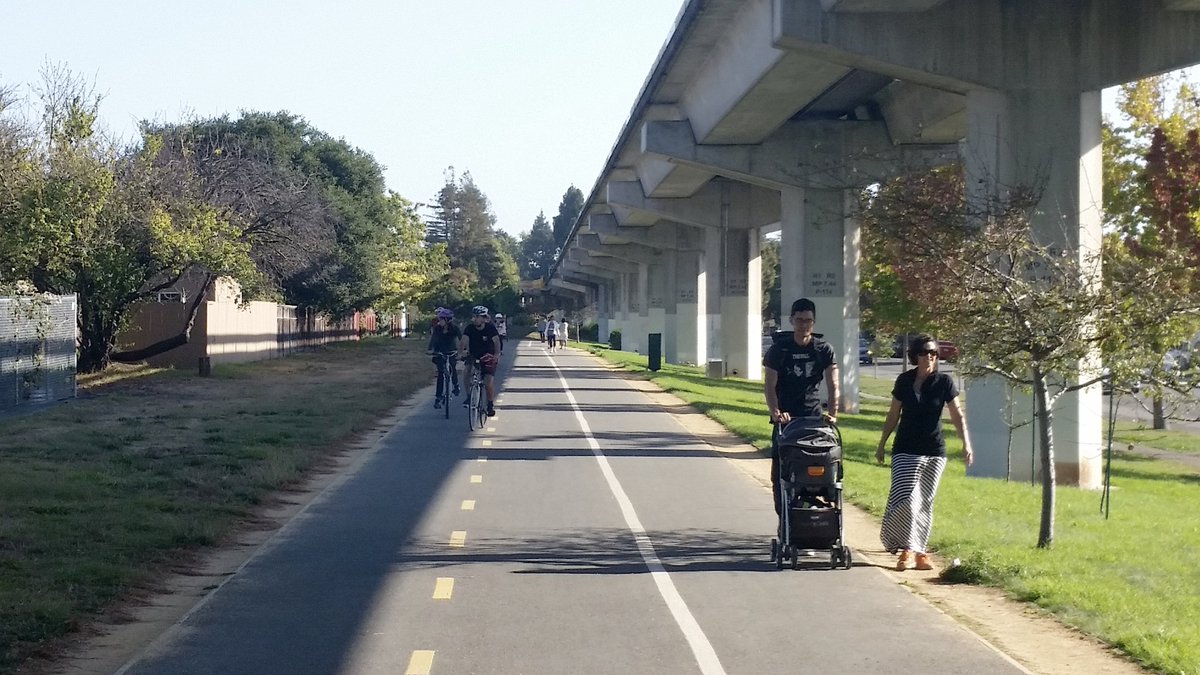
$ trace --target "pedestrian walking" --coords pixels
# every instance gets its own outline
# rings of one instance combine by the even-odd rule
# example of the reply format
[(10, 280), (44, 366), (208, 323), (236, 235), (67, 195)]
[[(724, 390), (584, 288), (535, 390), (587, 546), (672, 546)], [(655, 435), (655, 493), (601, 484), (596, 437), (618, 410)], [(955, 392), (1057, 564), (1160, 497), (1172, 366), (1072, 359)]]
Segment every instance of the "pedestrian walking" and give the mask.
[(881, 541), (887, 551), (900, 553), (895, 566), (898, 571), (906, 570), (915, 558), (915, 569), (928, 570), (933, 568), (927, 549), (933, 522), (933, 505), (940, 479), (946, 464), (946, 447), (941, 428), (942, 409), (949, 409), (951, 420), (963, 442), (965, 463), (969, 466), (973, 463), (973, 453), (965, 419), (958, 402), (958, 392), (952, 377), (938, 370), (938, 342), (928, 335), (920, 335), (910, 343), (907, 352), (908, 362), (915, 367), (897, 376), (892, 391), (892, 400), (876, 452), (877, 462), (884, 463), (886, 441), (895, 429), (896, 435), (892, 448), (891, 484), (881, 530)]

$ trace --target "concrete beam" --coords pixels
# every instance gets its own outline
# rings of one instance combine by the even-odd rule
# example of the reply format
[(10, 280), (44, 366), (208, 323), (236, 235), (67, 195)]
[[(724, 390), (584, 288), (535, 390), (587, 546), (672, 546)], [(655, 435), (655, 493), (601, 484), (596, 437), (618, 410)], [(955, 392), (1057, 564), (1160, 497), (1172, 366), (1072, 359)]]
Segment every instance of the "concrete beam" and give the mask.
[(563, 280), (563, 279), (554, 278), (549, 281), (549, 287), (577, 294), (586, 295), (588, 289), (586, 286)]
[(595, 285), (610, 283), (620, 274), (594, 268), (584, 268), (574, 261), (564, 261), (559, 270), (562, 278)]
[(818, 97), (849, 72), (851, 66), (833, 62), (818, 55), (778, 49), (773, 40), (775, 31), (772, 12), (772, 0), (746, 0), (729, 22), (722, 26), (721, 39), (713, 47), (695, 73), (679, 100), (679, 107), (693, 125), (695, 135), (702, 143), (753, 143), (759, 141)]
[(652, 224), (660, 220), (668, 220), (696, 227), (720, 228), (725, 227), (759, 228), (780, 220), (780, 199), (778, 191), (740, 182), (713, 180), (689, 199), (661, 199), (645, 197), (639, 182), (609, 182), (607, 188), (607, 201), (622, 224), (627, 226), (636, 217), (638, 225), (647, 220)]
[(774, 0), (774, 47), (939, 88), (964, 93), (979, 86), (1001, 90), (1074, 88), (1078, 92), (1095, 91), (1150, 75), (1200, 63), (1200, 13), (1194, 12), (1194, 0), (1177, 0), (1169, 6), (1159, 2), (1130, 2), (1126, 0), (1093, 0), (1089, 2), (1047, 2), (1043, 0), (965, 0), (937, 5), (922, 13), (826, 13), (822, 0)]
[(681, 224), (662, 220), (650, 227), (630, 227), (622, 225), (615, 214), (589, 214), (589, 230), (599, 236), (605, 244), (639, 243), (647, 246), (678, 251), (703, 251), (702, 233), (699, 229)]
[(635, 263), (608, 256), (593, 255), (588, 251), (578, 248), (573, 248), (568, 251), (568, 257), (586, 269), (593, 267), (612, 272), (623, 273), (635, 273), (639, 271), (639, 265)]
[(662, 264), (664, 260), (663, 251), (636, 243), (629, 243), (616, 245), (603, 243), (597, 234), (577, 235), (578, 246), (594, 254), (610, 256), (633, 262), (651, 265)]
[(894, 146), (884, 123), (871, 121), (804, 121), (789, 123), (758, 146), (716, 146), (695, 144), (687, 122), (653, 122), (642, 126), (643, 151), (688, 166), (701, 167), (727, 177), (777, 190), (792, 187), (838, 189), (862, 187), (908, 171), (922, 170), (955, 162), (958, 156), (958, 144)]
[(888, 131), (894, 143), (956, 143), (967, 136), (967, 105), (966, 96), (909, 82), (895, 81), (876, 95)]
[(832, 12), (863, 12), (882, 13), (887, 12), (894, 13), (923, 12), (943, 3), (946, 0), (821, 0), (823, 9)]

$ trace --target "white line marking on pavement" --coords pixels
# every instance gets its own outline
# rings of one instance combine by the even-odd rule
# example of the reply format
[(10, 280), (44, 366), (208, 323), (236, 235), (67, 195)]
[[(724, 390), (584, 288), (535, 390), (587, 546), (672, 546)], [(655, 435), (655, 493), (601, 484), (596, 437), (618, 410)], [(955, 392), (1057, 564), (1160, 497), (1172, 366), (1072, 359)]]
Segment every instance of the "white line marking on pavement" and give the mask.
[(725, 675), (725, 671), (709, 640), (690, 611), (661, 562), (631, 502), (594, 437), (586, 420), (564, 377), (556, 364), (552, 362), (553, 366), (591, 450), (612, 493), (617, 501), (628, 528), (634, 534), (640, 555), (650, 572), (660, 593), (684, 635), (704, 675)]

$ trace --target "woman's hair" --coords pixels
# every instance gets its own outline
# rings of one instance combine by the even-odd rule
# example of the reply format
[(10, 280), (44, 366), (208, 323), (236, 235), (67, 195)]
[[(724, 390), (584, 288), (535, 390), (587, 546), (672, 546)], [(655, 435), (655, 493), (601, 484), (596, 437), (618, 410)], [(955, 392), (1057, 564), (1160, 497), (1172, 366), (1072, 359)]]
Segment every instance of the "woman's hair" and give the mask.
[(922, 334), (913, 339), (909, 344), (907, 352), (907, 356), (909, 364), (914, 366), (918, 364), (919, 357), (919, 353), (926, 343), (933, 342), (937, 346), (937, 341), (932, 337), (926, 334)]

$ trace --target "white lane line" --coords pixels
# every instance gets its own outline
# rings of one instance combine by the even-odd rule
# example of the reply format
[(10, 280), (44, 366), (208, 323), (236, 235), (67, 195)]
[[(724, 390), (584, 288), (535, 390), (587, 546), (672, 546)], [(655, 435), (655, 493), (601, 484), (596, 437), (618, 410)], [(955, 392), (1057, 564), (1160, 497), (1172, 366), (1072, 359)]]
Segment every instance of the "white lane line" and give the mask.
[(586, 420), (567, 382), (556, 364), (551, 362), (592, 452), (598, 463), (608, 485), (619, 506), (628, 528), (634, 534), (640, 555), (650, 572), (660, 593), (685, 637), (704, 675), (725, 675), (725, 671), (708, 638), (690, 611), (661, 562), (631, 502), (594, 437)]

